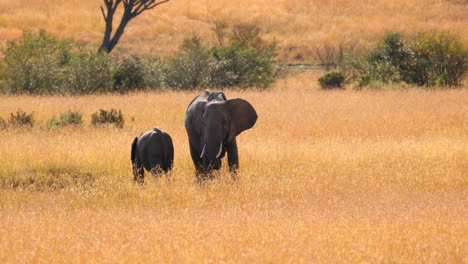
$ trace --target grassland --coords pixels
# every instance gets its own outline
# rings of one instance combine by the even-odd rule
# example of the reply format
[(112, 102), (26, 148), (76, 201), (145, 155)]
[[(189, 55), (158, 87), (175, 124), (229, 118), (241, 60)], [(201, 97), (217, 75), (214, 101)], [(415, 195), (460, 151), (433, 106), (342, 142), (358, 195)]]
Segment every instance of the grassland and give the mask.
[[(239, 182), (232, 183), (225, 167), (210, 185), (202, 187), (196, 184), (183, 123), (185, 108), (196, 92), (139, 93), (124, 95), (57, 97), (0, 96), (0, 114), (3, 118), (18, 108), (35, 113), (36, 120), (41, 123), (58, 113), (73, 110), (83, 112), (86, 125), (79, 128), (49, 130), (42, 128), (0, 130), (0, 262), (67, 263), (97, 262), (166, 263), (321, 263), (325, 262), (378, 263), (467, 263), (468, 213), (467, 207), (468, 167), (468, 93), (466, 89), (443, 91), (424, 91), (420, 90), (376, 92), (321, 92), (313, 89), (283, 90), (280, 85), (269, 92), (228, 90), (226, 96), (246, 98), (257, 110), (259, 118), (255, 127), (238, 136), (241, 169)], [(132, 138), (155, 125), (170, 133), (175, 145), (175, 167), (170, 180), (147, 178), (147, 185), (133, 185), (129, 157)], [(91, 113), (98, 108), (121, 108), (127, 121), (123, 129), (89, 127)]]
[[(281, 58), (287, 61), (309, 61), (314, 59), (314, 48), (318, 46), (354, 43), (364, 47), (374, 44), (388, 31), (397, 31), (412, 33), (433, 29), (448, 30), (459, 35), (464, 43), (468, 43), (468, 5), (466, 0), (410, 0), (406, 1), (384, 0), (363, 1), (349, 0), (242, 0), (235, 1), (220, 0), (174, 0), (149, 12), (143, 14), (130, 23), (122, 40), (118, 47), (125, 52), (149, 53), (160, 56), (165, 56), (175, 51), (184, 38), (193, 34), (198, 34), (206, 41), (213, 41), (212, 20), (221, 20), (231, 24), (240, 23), (254, 23), (262, 28), (265, 38), (269, 40), (276, 39), (279, 43)], [(78, 43), (98, 45), (102, 39), (103, 23), (99, 7), (102, 1), (90, 0), (0, 0), (0, 43), (4, 44), (6, 40), (14, 40), (20, 37), (24, 29), (35, 30), (40, 27), (62, 38), (74, 38)]]
[[(257, 110), (259, 118), (255, 127), (238, 136), (241, 169), (238, 182), (232, 183), (225, 166), (215, 180), (204, 187), (196, 183), (183, 122), (186, 106), (198, 92), (138, 93), (123, 95), (77, 96), (22, 96), (1, 95), (0, 100), (0, 116), (5, 119), (19, 108), (33, 113), (38, 124), (32, 129), (9, 128), (0, 132), (0, 263), (271, 263), (468, 263), (468, 192), (468, 89), (419, 91), (418, 90), (317, 92), (317, 72), (302, 72), (277, 81), (268, 92), (227, 90), (227, 97), (241, 97), (250, 101)], [(416, 32), (435, 29), (449, 30), (459, 35), (464, 43), (468, 43), (468, 6), (464, 0), (376, 0), (372, 1), (326, 0), (238, 0), (174, 0), (132, 21), (118, 47), (121, 52), (134, 52), (165, 56), (174, 52), (183, 38), (195, 33), (212, 42), (212, 20), (223, 20), (231, 24), (241, 22), (258, 24), (263, 30), (265, 39), (278, 39), (281, 59), (297, 62), (313, 60), (315, 46), (357, 43), (361, 46), (373, 45), (388, 31)], [(24, 29), (36, 30), (38, 26), (59, 37), (75, 39), (78, 43), (98, 45), (102, 36), (103, 24), (99, 9), (100, 0), (0, 0), (0, 47), (8, 40), (18, 39)], [(175, 147), (175, 168), (169, 180), (148, 178), (144, 187), (132, 183), (130, 156), (130, 145), (134, 137), (156, 125), (171, 134)], [(124, 129), (89, 127), (90, 115), (101, 108), (119, 108), (127, 120)], [(45, 129), (47, 119), (69, 110), (83, 112), (85, 126), (72, 128)]]

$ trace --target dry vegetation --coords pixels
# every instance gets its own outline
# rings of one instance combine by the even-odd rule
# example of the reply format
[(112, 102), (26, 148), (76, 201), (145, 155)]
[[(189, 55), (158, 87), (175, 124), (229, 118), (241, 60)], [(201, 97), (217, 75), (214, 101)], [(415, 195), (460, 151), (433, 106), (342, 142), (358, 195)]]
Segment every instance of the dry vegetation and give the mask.
[[(200, 35), (207, 41), (214, 41), (212, 30), (214, 20), (222, 20), (232, 24), (240, 22), (258, 24), (263, 30), (265, 38), (278, 40), (280, 47), (280, 57), (288, 61), (312, 60), (315, 56), (314, 47), (328, 43), (332, 45), (354, 43), (365, 46), (375, 43), (388, 31), (401, 31), (407, 33), (436, 29), (449, 30), (461, 36), (463, 42), (468, 43), (468, 17), (468, 5), (466, 0), (410, 0), (406, 1), (384, 0), (331, 0), (240, 0), (236, 1), (220, 0), (174, 0), (144, 14), (131, 22), (118, 48), (133, 52), (149, 53), (164, 56), (175, 51), (182, 39), (194, 33)], [(24, 29), (35, 29), (39, 26), (51, 33), (63, 38), (72, 38), (81, 43), (100, 44), (104, 24), (98, 7), (102, 1), (91, 0), (0, 0), (0, 43), (10, 40), (18, 39)]]
[[(42, 125), (54, 115), (70, 110), (83, 112), (85, 126), (75, 128), (47, 129), (40, 125), (30, 129), (9, 128), (0, 132), (0, 263), (113, 263), (117, 262), (144, 263), (341, 263), (468, 263), (468, 177), (468, 90), (404, 90), (323, 92), (317, 91), (317, 72), (300, 72), (277, 81), (269, 92), (226, 90), (227, 97), (243, 97), (253, 104), (259, 115), (258, 124), (238, 137), (241, 169), (239, 182), (231, 182), (227, 169), (223, 167), (216, 180), (203, 187), (196, 183), (183, 122), (186, 106), (198, 92), (176, 92), (68, 97), (12, 96), (0, 96), (0, 116), (5, 119), (19, 108), (34, 113), (35, 119)], [(212, 42), (212, 20), (223, 20), (231, 24), (239, 22), (256, 23), (263, 29), (265, 38), (279, 40), (281, 58), (290, 61), (312, 60), (316, 45), (349, 42), (365, 46), (378, 42), (385, 32), (395, 30), (410, 33), (434, 29), (449, 30), (459, 35), (464, 43), (468, 43), (468, 6), (464, 0), (377, 0), (371, 1), (327, 0), (238, 0), (174, 0), (131, 21), (118, 48), (127, 52), (150, 53), (163, 56), (173, 53), (183, 38), (195, 33)], [(37, 29), (38, 25), (60, 38), (72, 38), (80, 43), (98, 45), (102, 36), (103, 24), (97, 0), (0, 0), (0, 47), (8, 40), (18, 39), (24, 29)], [(131, 180), (130, 145), (134, 137), (156, 125), (171, 134), (175, 147), (175, 167), (170, 180), (147, 178), (147, 185), (137, 186)], [(90, 115), (101, 108), (122, 110), (127, 121), (123, 129), (89, 127)]]
[[(467, 263), (467, 251), (468, 123), (468, 93), (466, 89), (445, 91), (321, 92), (310, 89), (289, 91), (276, 90), (268, 92), (244, 91), (226, 91), (228, 97), (242, 97), (250, 101), (257, 109), (259, 116), (256, 126), (239, 137), (241, 171), (239, 183), (232, 183), (225, 167), (215, 182), (203, 187), (196, 185), (183, 122), (186, 107), (196, 93), (141, 93), (126, 95), (67, 97), (1, 96), (0, 113), (4, 118), (19, 107), (28, 112), (34, 111), (39, 122), (44, 122), (53, 115), (70, 109), (84, 113), (86, 125), (80, 128), (49, 130), (38, 128), (0, 130), (0, 262), (77, 263), (87, 262), (210, 263), (309, 263), (313, 262), (426, 263)], [(133, 137), (154, 125), (168, 131), (173, 138), (176, 152), (175, 165), (171, 180), (151, 180), (143, 187), (132, 184), (130, 147)], [(121, 108), (127, 120), (124, 130), (89, 127), (90, 116), (97, 108)]]

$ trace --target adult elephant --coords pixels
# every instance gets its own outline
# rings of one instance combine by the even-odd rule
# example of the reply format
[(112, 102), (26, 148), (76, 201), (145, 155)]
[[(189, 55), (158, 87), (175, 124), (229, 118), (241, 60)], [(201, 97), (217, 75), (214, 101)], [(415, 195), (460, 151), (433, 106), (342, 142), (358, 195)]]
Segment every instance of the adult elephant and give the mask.
[(185, 125), (188, 136), (191, 156), (197, 171), (197, 175), (200, 180), (208, 178), (213, 170), (218, 170), (221, 166), (221, 160), (227, 152), (229, 168), (233, 179), (235, 179), (239, 165), (238, 151), (236, 137), (243, 131), (253, 127), (257, 119), (257, 114), (255, 110), (248, 101), (239, 98), (227, 100), (223, 92), (211, 92), (207, 90), (193, 99), (187, 108), (185, 120)]

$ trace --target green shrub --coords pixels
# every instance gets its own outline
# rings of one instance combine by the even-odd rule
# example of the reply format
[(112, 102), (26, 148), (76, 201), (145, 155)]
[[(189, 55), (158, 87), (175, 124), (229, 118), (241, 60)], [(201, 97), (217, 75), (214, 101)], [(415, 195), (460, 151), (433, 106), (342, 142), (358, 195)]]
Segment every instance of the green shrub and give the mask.
[(28, 114), (22, 110), (20, 109), (19, 109), (15, 112), (17, 113), (10, 113), (10, 117), (8, 121), (9, 124), (15, 127), (22, 127), (26, 126), (31, 127), (34, 125), (34, 118), (33, 113)]
[(159, 59), (157, 58), (149, 58), (143, 66), (144, 66), (144, 79), (146, 88), (153, 89), (160, 89), (164, 88), (164, 75), (165, 63)]
[(374, 79), (386, 82), (399, 82), (404, 80), (404, 76), (409, 70), (412, 53), (411, 49), (405, 46), (400, 33), (390, 33), (384, 38), (382, 43), (378, 47), (371, 51), (368, 57), (368, 62), (371, 68), (371, 75)]
[(404, 41), (402, 35), (398, 33), (391, 33), (386, 36), (380, 44), (369, 53), (365, 59), (357, 59), (354, 57), (348, 57), (346, 68), (348, 72), (358, 71), (360, 73), (359, 84), (360, 87), (365, 86), (374, 81), (385, 83), (397, 83), (402, 82), (415, 85), (428, 87), (435, 86), (460, 86), (464, 77), (468, 71), (468, 50), (459, 39), (458, 37), (446, 32), (438, 32), (434, 31), (422, 33), (408, 41)]
[(3, 50), (6, 67), (4, 74), (6, 90), (12, 93), (31, 93), (35, 94), (54, 93), (63, 93), (64, 67), (70, 60), (71, 46), (71, 42), (57, 39), (42, 30), (37, 34), (25, 31), (22, 37), (18, 42), (8, 42), (4, 51)]
[(107, 53), (101, 52), (97, 53), (87, 50), (80, 50), (73, 53), (70, 60), (69, 64), (66, 69), (66, 78), (68, 91), (72, 94), (80, 94), (101, 93), (110, 91), (112, 89), (113, 81), (111, 75), (112, 60)]
[(97, 112), (93, 113), (91, 117), (92, 118), (91, 122), (93, 126), (114, 125), (119, 128), (123, 128), (124, 124), (124, 118), (122, 114), (121, 110), (112, 109), (109, 111), (101, 109)]
[(280, 69), (276, 57), (276, 52), (277, 48), (276, 43), (272, 43), (268, 46), (262, 47), (258, 49), (241, 47), (237, 42), (232, 42), (227, 46), (213, 49), (214, 62), (212, 69), (210, 86), (217, 87), (228, 87), (233, 86), (266, 88), (275, 81)]
[(145, 71), (144, 64), (138, 56), (132, 55), (134, 56), (125, 57), (117, 62), (112, 74), (113, 80), (113, 91), (124, 92), (137, 89), (141, 89), (145, 88)]
[(329, 71), (331, 72), (327, 72), (322, 76), (318, 79), (321, 89), (342, 89), (345, 82), (345, 77), (343, 73), (339, 71)]
[(50, 128), (56, 127), (71, 126), (79, 126), (83, 124), (82, 117), (82, 113), (78, 112), (69, 111), (64, 113), (60, 113), (59, 118), (54, 117), (51, 119), (47, 121), (47, 127)]
[(435, 86), (460, 86), (464, 77), (468, 71), (468, 48), (464, 46), (457, 36), (446, 32), (441, 32), (433, 31), (419, 34), (413, 42), (411, 46), (414, 53), (414, 62), (412, 66), (413, 70), (408, 78), (410, 82), (418, 85)]
[(173, 57), (169, 58), (165, 65), (163, 81), (164, 85), (172, 88), (183, 89), (194, 89), (208, 86), (210, 82), (210, 74), (212, 62), (210, 51), (210, 49), (202, 44), (200, 38), (194, 35), (192, 38), (185, 39), (178, 52)]
[(115, 59), (104, 53), (95, 54), (94, 52), (80, 48), (72, 48), (72, 42), (58, 39), (41, 30), (37, 35), (26, 31), (18, 42), (8, 42), (4, 51), (4, 60), (0, 59), (0, 92), (11, 93), (54, 94), (84, 94), (114, 92), (124, 92), (133, 90), (150, 88), (157, 89), (171, 88), (180, 89), (194, 89), (210, 87), (252, 87), (265, 88), (275, 81), (278, 75), (280, 68), (277, 58), (277, 42), (267, 43), (260, 38), (260, 30), (257, 26), (248, 24), (238, 24), (233, 27), (229, 43), (224, 46), (224, 35), (230, 35), (224, 31), (228, 26), (222, 22), (217, 30), (220, 47), (205, 46), (197, 36), (185, 39), (178, 52), (164, 61), (155, 58), (143, 59), (136, 56), (129, 56), (122, 59)]
[(171, 58), (163, 65), (161, 85), (174, 88), (183, 89), (192, 89), (210, 87), (250, 87), (265, 88), (275, 81), (278, 75), (280, 68), (277, 58), (277, 42), (266, 43), (259, 38), (259, 31), (258, 27), (246, 24), (234, 26), (234, 32), (231, 38), (231, 42), (225, 46), (215, 47), (208, 47), (202, 44), (199, 38), (195, 36), (190, 38), (186, 39), (175, 56)]

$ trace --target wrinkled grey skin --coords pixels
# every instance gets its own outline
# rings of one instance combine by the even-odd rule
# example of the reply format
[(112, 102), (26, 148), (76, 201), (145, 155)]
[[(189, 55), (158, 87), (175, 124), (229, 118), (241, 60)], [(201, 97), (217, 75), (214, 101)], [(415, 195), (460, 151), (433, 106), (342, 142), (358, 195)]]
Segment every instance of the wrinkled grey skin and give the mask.
[(174, 152), (173, 143), (171, 138), (167, 133), (163, 132), (157, 128), (153, 128), (153, 129), (142, 134), (134, 139), (131, 149), (131, 158), (133, 169), (134, 180), (140, 183), (144, 183), (144, 168), (155, 176), (163, 171), (166, 173), (171, 170), (173, 166)]
[(211, 177), (212, 170), (218, 170), (221, 166), (221, 160), (227, 152), (229, 168), (233, 179), (235, 179), (239, 165), (238, 151), (237, 147), (236, 138), (241, 132), (254, 126), (258, 117), (256, 112), (250, 103), (243, 99), (238, 98), (227, 100), (223, 92), (211, 92), (207, 90), (203, 93), (195, 98), (189, 105), (186, 112), (185, 125), (188, 136), (191, 156), (195, 166), (199, 180), (201, 180)]

